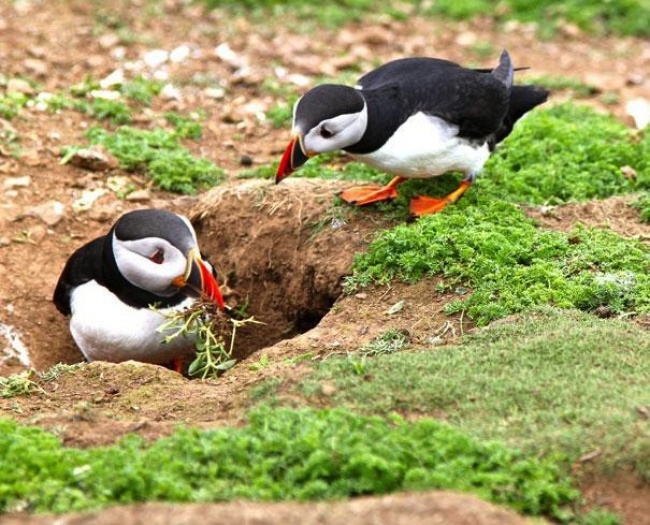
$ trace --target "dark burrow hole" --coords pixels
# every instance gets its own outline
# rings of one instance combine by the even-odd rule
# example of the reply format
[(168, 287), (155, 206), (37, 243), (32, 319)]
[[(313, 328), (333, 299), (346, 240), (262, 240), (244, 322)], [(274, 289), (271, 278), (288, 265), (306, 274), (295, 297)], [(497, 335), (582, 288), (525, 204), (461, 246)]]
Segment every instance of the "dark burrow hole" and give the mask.
[[(257, 351), (315, 328), (341, 295), (344, 276), (349, 272), (354, 252), (353, 248), (345, 245), (346, 239), (359, 239), (356, 235), (328, 229), (315, 235), (312, 223), (305, 220), (296, 220), (296, 210), (292, 208), (281, 208), (270, 217), (266, 209), (247, 204), (239, 194), (236, 199), (220, 199), (218, 206), (197, 214), (192, 218), (203, 254), (214, 264), (226, 294), (226, 302), (236, 308), (243, 308), (245, 317), (252, 317), (263, 324), (247, 324), (237, 330), (233, 357), (240, 361)], [(306, 214), (304, 205), (300, 213)]]

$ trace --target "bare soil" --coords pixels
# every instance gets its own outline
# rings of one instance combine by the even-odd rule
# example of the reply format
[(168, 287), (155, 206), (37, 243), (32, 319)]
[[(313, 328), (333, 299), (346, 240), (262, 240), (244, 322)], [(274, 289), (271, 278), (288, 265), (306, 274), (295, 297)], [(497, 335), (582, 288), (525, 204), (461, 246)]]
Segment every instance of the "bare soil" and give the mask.
[[(517, 64), (532, 66), (531, 74), (572, 76), (599, 87), (599, 91), (585, 101), (632, 125), (624, 104), (636, 97), (649, 95), (650, 45), (644, 40), (587, 36), (568, 24), (553, 41), (541, 41), (531, 26), (511, 24), (502, 29), (485, 20), (461, 25), (420, 18), (353, 24), (336, 31), (263, 25), (204, 11), (199, 6), (178, 0), (160, 3), (161, 12), (152, 12), (145, 2), (120, 2), (110, 8), (79, 0), (43, 2), (26, 0), (0, 3), (0, 57), (5, 77), (37, 80), (35, 91), (62, 91), (90, 76), (99, 80), (121, 67), (129, 74), (164, 72), (179, 89), (179, 98), (160, 97), (137, 115), (137, 126), (161, 126), (164, 111), (205, 112), (204, 138), (185, 145), (227, 170), (228, 182), (197, 197), (181, 197), (152, 188), (143, 177), (118, 170), (88, 171), (59, 161), (64, 145), (81, 144), (92, 119), (70, 109), (55, 113), (29, 107), (11, 121), (0, 120), (0, 328), (0, 374), (7, 375), (31, 367), (42, 371), (57, 363), (81, 363), (83, 359), (69, 336), (67, 322), (51, 304), (51, 294), (66, 259), (76, 247), (105, 232), (122, 212), (139, 207), (163, 207), (189, 216), (196, 226), (203, 251), (216, 265), (230, 305), (247, 305), (247, 311), (265, 324), (242, 330), (236, 341), (239, 364), (218, 380), (193, 381), (160, 367), (133, 363), (118, 364), (92, 363), (41, 385), (43, 392), (0, 401), (0, 415), (58, 431), (66, 444), (83, 447), (110, 443), (133, 431), (151, 440), (169, 433), (178, 423), (203, 427), (242, 423), (253, 387), (270, 376), (296, 381), (309, 370), (308, 361), (355, 349), (390, 327), (406, 330), (414, 347), (448, 343), (472, 328), (471, 320), (444, 315), (443, 308), (450, 298), (437, 292), (434, 281), (370, 290), (342, 297), (342, 282), (356, 253), (363, 250), (377, 231), (392, 224), (376, 210), (332, 212), (333, 194), (345, 184), (289, 178), (276, 187), (270, 181), (238, 179), (245, 164), (262, 165), (278, 159), (288, 138), (288, 129), (276, 130), (259, 116), (282, 99), (267, 88), (279, 75), (301, 81), (355, 67), (361, 73), (374, 67), (375, 61), (415, 55), (441, 56), (464, 63), (491, 65), (501, 48), (508, 48)], [(517, 516), (467, 496), (432, 492), (313, 505), (245, 503), (179, 506), (157, 504), (111, 509), (88, 516), (69, 516), (61, 523), (221, 523), (225, 515), (234, 523), (504, 523), (524, 523)], [(569, 230), (577, 221), (647, 240), (650, 230), (627, 205), (629, 197), (527, 211), (544, 227)], [(629, 474), (615, 481), (596, 473), (584, 481), (586, 498), (621, 513), (628, 523), (645, 523), (649, 514), (650, 488)], [(189, 57), (154, 68), (142, 61), (152, 49), (172, 50), (189, 45)], [(109, 183), (115, 175), (143, 190), (136, 200), (120, 199)], [(105, 191), (88, 209), (78, 210), (78, 199), (91, 190)], [(47, 523), (48, 519), (17, 516), (2, 522)], [(399, 316), (387, 312), (399, 300), (405, 304)], [(486, 58), (477, 50), (490, 44), (494, 51)], [(226, 41), (233, 53), (214, 51)], [(269, 366), (254, 367), (267, 354)], [(207, 88), (223, 87), (221, 96)]]

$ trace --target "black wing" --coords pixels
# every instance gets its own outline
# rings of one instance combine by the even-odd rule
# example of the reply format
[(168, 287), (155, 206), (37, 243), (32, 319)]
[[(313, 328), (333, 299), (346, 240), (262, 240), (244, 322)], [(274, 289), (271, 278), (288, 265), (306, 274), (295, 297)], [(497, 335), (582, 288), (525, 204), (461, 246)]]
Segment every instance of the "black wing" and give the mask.
[(454, 69), (463, 69), (460, 65), (450, 61), (442, 59), (422, 57), (399, 59), (389, 62), (366, 74), (358, 80), (357, 85), (364, 89), (376, 89), (385, 85), (394, 83), (410, 77), (420, 78), (425, 75), (436, 73), (444, 73)]
[(94, 279), (99, 279), (102, 271), (101, 267), (102, 263), (102, 250), (105, 237), (102, 236), (86, 244), (74, 252), (68, 260), (60, 276), (53, 295), (53, 301), (56, 307), (63, 315), (71, 315), (70, 301), (71, 291), (78, 286)]
[[(401, 106), (400, 113), (404, 120), (417, 112), (421, 112), (442, 118), (446, 121), (459, 127), (459, 136), (474, 139), (485, 139), (499, 130), (508, 110), (508, 88), (489, 71), (479, 71), (462, 67), (455, 63), (445, 60), (429, 58), (407, 58), (388, 63), (362, 77), (359, 81), (364, 96), (372, 97), (374, 91), (379, 98), (384, 93), (389, 93), (392, 85), (395, 89)], [(389, 106), (378, 101), (382, 107)]]

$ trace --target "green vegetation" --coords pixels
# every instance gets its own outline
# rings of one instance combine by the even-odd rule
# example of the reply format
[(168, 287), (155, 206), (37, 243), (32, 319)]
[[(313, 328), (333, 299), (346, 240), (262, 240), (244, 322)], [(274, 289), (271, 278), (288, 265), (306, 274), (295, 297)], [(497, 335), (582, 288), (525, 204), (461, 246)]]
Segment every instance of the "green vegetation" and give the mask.
[[(596, 94), (599, 92), (599, 88), (593, 85), (582, 82), (577, 77), (563, 76), (531, 76), (529, 75), (522, 79), (519, 79), (522, 84), (533, 84), (547, 89), (554, 93), (558, 91), (570, 91), (578, 98), (587, 98)], [(492, 56), (496, 53), (493, 53), (489, 56)]]
[[(179, 134), (161, 129), (145, 130), (126, 126), (122, 126), (114, 134), (98, 127), (91, 128), (87, 134), (90, 143), (102, 145), (119, 160), (121, 168), (130, 171), (144, 170), (158, 187), (170, 191), (189, 194), (194, 194), (199, 190), (208, 188), (219, 183), (224, 175), (221, 169), (206, 159), (196, 158), (179, 143)], [(75, 148), (69, 148), (63, 160), (64, 161)]]
[(162, 82), (154, 79), (148, 79), (141, 76), (136, 76), (136, 77), (123, 83), (120, 87), (119, 90), (126, 98), (146, 106), (150, 106), (156, 96), (158, 96), (164, 87)]
[[(650, 135), (641, 139), (622, 124), (611, 117), (600, 114), (589, 108), (568, 104), (564, 104), (547, 109), (534, 111), (516, 126), (514, 131), (490, 159), (477, 185), (480, 196), (492, 196), (514, 202), (530, 204), (555, 204), (568, 201), (593, 199), (650, 188)], [(627, 179), (620, 170), (627, 165), (635, 169), (638, 175), (636, 180)]]
[(113, 100), (100, 98), (96, 98), (89, 102), (85, 101), (74, 101), (72, 107), (94, 118), (101, 120), (107, 120), (112, 123), (118, 125), (129, 124), (132, 120), (130, 107), (125, 102), (118, 100)]
[[(639, 415), (639, 410), (650, 405), (650, 390), (646, 387), (650, 373), (650, 334), (624, 321), (599, 319), (579, 312), (547, 308), (526, 314), (515, 321), (493, 325), (464, 338), (462, 345), (440, 347), (424, 352), (402, 352), (365, 359), (361, 375), (358, 370), (358, 357), (335, 357), (315, 364), (315, 372), (304, 380), (301, 390), (307, 400), (315, 399), (367, 413), (444, 414), (447, 421), (476, 438), (503, 441), (532, 455), (544, 457), (559, 452), (567, 456), (566, 469), (584, 455), (600, 449), (599, 465), (609, 470), (631, 465), (645, 480), (650, 480), (650, 443), (646, 438), (650, 423)], [(330, 382), (336, 387), (332, 396), (320, 396), (322, 382)], [(288, 401), (295, 404), (295, 393), (291, 393)]]
[(403, 350), (408, 347), (409, 340), (408, 335), (406, 332), (394, 329), (389, 329), (381, 334), (370, 342), (360, 348), (361, 352), (366, 355), (371, 356), (387, 354), (391, 354)]
[[(650, 311), (650, 251), (646, 245), (603, 230), (579, 228), (569, 235), (559, 232), (538, 229), (518, 208), (508, 203), (490, 200), (477, 204), (466, 200), (440, 214), (422, 218), (414, 225), (403, 225), (381, 232), (366, 253), (359, 254), (354, 263), (352, 276), (348, 278), (346, 285), (348, 291), (373, 283), (387, 283), (395, 277), (412, 282), (426, 276), (443, 275), (445, 279), (442, 290), (459, 292), (459, 299), (448, 304), (447, 313), (466, 310), (479, 325), (537, 305), (550, 304), (565, 308), (575, 308), (590, 311), (603, 306), (616, 313)], [(468, 296), (466, 287), (473, 290)]]
[(20, 93), (8, 93), (10, 94), (0, 95), (0, 117), (6, 120), (10, 120), (17, 116), (20, 111), (20, 109), (26, 105), (29, 99), (27, 95)]
[[(201, 0), (209, 9), (220, 8), (225, 8), (236, 13), (262, 20), (268, 20), (269, 16), (280, 18), (296, 17), (302, 21), (301, 30), (308, 31), (314, 24), (323, 25), (327, 27), (338, 27), (349, 22), (362, 20), (377, 13), (377, 5), (371, 0), (339, 0), (335, 2), (324, 2), (292, 0)], [(382, 5), (382, 14), (398, 19), (403, 19), (406, 15), (403, 9), (389, 2)]]
[(34, 372), (30, 371), (10, 375), (6, 377), (0, 376), (0, 398), (8, 398), (20, 395), (24, 395), (41, 389), (36, 382), (31, 379)]
[(650, 222), (650, 194), (643, 194), (639, 199), (632, 203), (632, 206), (636, 208), (640, 211), (640, 216), (642, 221), (646, 222)]
[(179, 137), (197, 140), (202, 138), (203, 131), (201, 125), (196, 118), (183, 116), (173, 112), (166, 112), (165, 117), (166, 121), (174, 127), (176, 133)]
[[(645, 0), (618, 0), (607, 2), (596, 0), (543, 0), (532, 2), (528, 0), (503, 0), (496, 6), (491, 0), (438, 0), (434, 2), (423, 2), (417, 0), (407, 3), (390, 2), (382, 5), (382, 15), (404, 20), (411, 11), (408, 7), (412, 5), (417, 14), (438, 17), (442, 16), (454, 19), (469, 19), (479, 16), (489, 17), (501, 22), (512, 20), (536, 23), (542, 36), (551, 37), (563, 23), (568, 21), (590, 32), (643, 36), (650, 36), (650, 11)], [(201, 0), (209, 8), (226, 8), (237, 13), (242, 13), (262, 19), (270, 16), (283, 17), (293, 16), (303, 21), (313, 22), (332, 27), (363, 19), (377, 14), (376, 4), (370, 0), (342, 0), (324, 3), (311, 0)]]
[(523, 513), (561, 518), (567, 517), (566, 505), (576, 501), (579, 495), (554, 462), (526, 455), (498, 443), (480, 443), (446, 424), (427, 418), (410, 424), (395, 416), (390, 419), (357, 415), (341, 409), (317, 411), (265, 408), (250, 413), (248, 425), (242, 428), (231, 427), (207, 431), (181, 430), (148, 446), (139, 438), (131, 436), (112, 446), (85, 450), (64, 447), (55, 436), (39, 429), (19, 426), (12, 421), (0, 420), (0, 459), (5, 467), (0, 472), (0, 510), (6, 512), (17, 508), (56, 513), (97, 508), (111, 504), (153, 500), (176, 501), (216, 501), (245, 498), (267, 500), (306, 500), (339, 498), (367, 494), (381, 494), (399, 490), (421, 490), (434, 487), (470, 492), (490, 501), (507, 505)]
[(293, 114), (293, 107), (298, 98), (295, 94), (289, 97), (287, 101), (277, 104), (269, 109), (266, 114), (266, 118), (270, 121), (273, 127), (277, 129), (284, 128), (290, 128), (291, 126)]
[(603, 2), (599, 0), (543, 0), (531, 2), (530, 0), (503, 0), (495, 10), (495, 3), (488, 0), (466, 0), (461, 2), (452, 0), (438, 0), (425, 9), (426, 13), (433, 15), (443, 15), (458, 19), (468, 19), (480, 15), (489, 16), (501, 21), (516, 20), (538, 24), (543, 35), (551, 36), (564, 21), (569, 21), (588, 31), (599, 32), (612, 32), (627, 35), (650, 36), (650, 11), (645, 0), (617, 0), (609, 2)]

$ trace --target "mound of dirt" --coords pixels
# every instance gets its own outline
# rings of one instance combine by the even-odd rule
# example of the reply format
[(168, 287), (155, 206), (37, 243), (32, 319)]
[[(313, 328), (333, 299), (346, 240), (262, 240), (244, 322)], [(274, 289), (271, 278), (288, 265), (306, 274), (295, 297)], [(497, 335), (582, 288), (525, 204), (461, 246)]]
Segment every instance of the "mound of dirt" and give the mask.
[[(157, 525), (199, 524), (208, 525), (421, 525), (523, 525), (531, 522), (510, 511), (490, 504), (471, 496), (445, 492), (427, 492), (398, 494), (373, 498), (359, 498), (348, 501), (319, 503), (272, 503), (238, 502), (208, 505), (200, 504), (171, 505), (167, 504), (149, 504), (115, 507), (94, 513), (66, 515), (56, 519), (56, 525), (112, 525), (116, 523), (123, 525), (134, 525), (138, 524)], [(3, 521), (6, 525), (43, 525), (52, 523), (52, 517), (17, 517), (5, 517)]]

